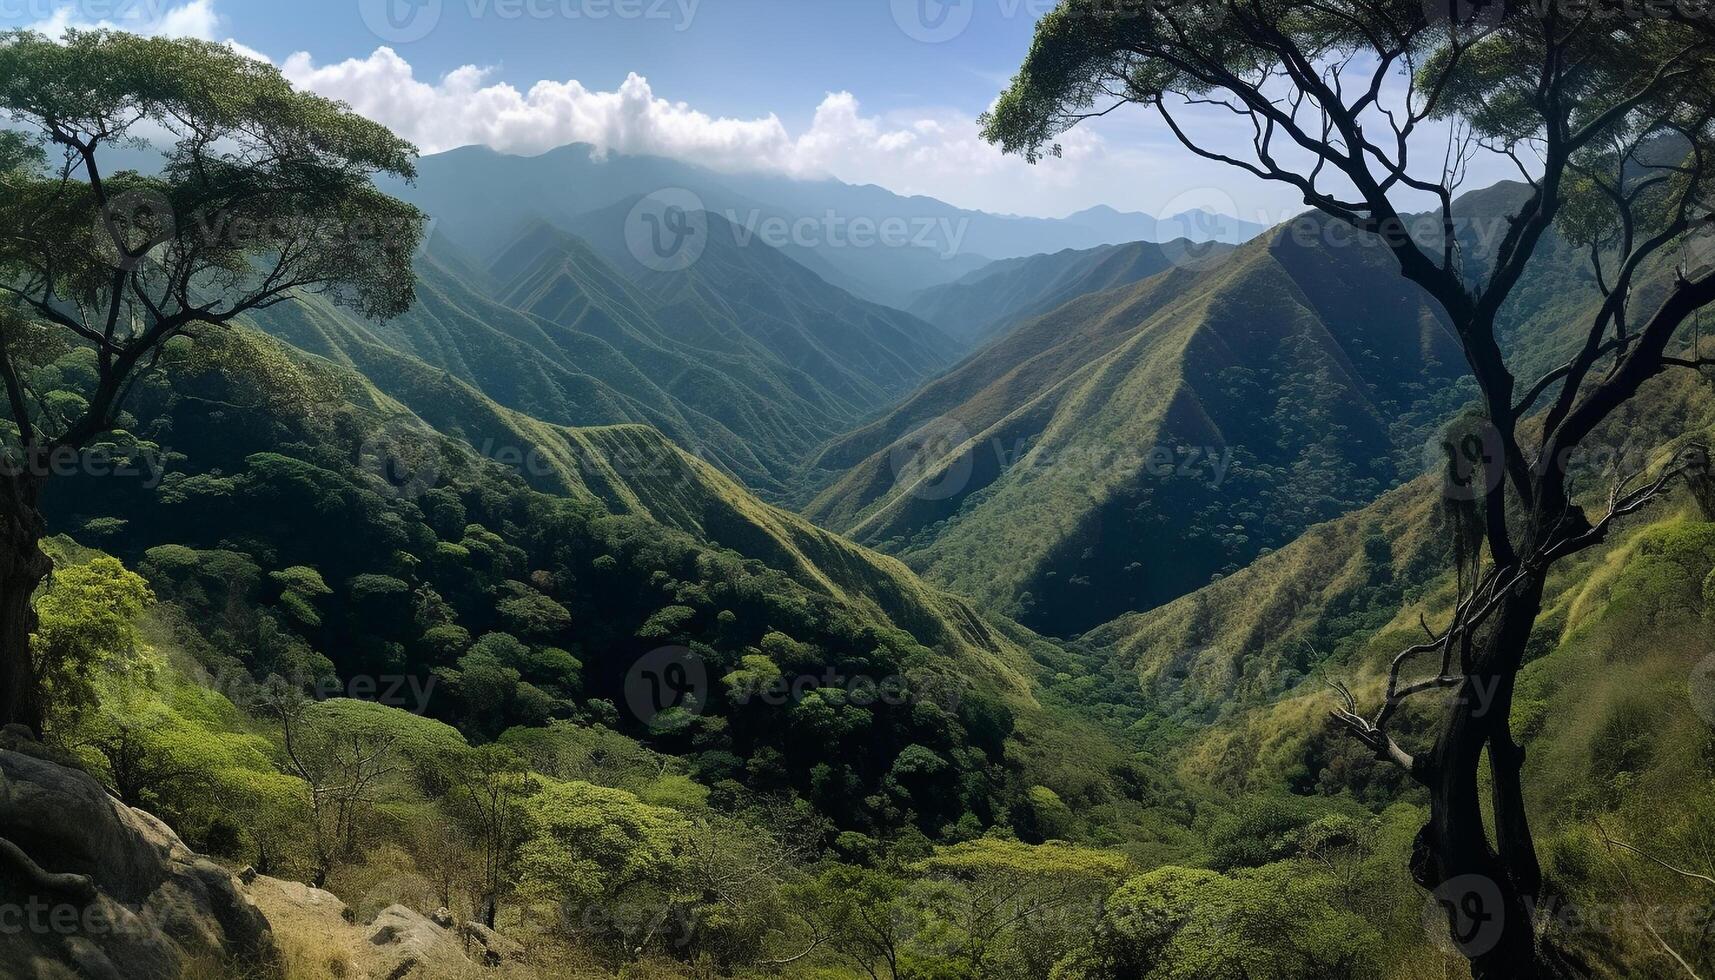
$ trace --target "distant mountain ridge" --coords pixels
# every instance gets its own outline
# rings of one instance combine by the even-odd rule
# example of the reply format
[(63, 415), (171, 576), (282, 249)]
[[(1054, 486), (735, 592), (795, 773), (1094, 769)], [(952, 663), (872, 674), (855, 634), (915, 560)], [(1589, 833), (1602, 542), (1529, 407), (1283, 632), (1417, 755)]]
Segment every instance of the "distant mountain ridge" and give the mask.
[(1045, 314), (1081, 296), (1137, 282), (1167, 270), (1176, 259), (1213, 257), (1228, 250), (1224, 244), (1195, 245), (1182, 239), (1162, 245), (1143, 241), (996, 261), (954, 282), (923, 290), (906, 309), (975, 347), (1006, 332), (1010, 327), (1036, 316)]
[[(1189, 237), (1195, 240), (1241, 241), (1263, 228), (1231, 218), (1192, 221), (1156, 218), (1098, 208), (1060, 219), (1007, 216), (959, 208), (925, 196), (905, 197), (872, 185), (853, 185), (834, 180), (801, 180), (760, 173), (725, 174), (666, 158), (596, 153), (591, 146), (573, 144), (535, 156), (513, 156), (473, 145), (422, 158), (416, 183), (389, 185), (386, 189), (426, 210), (444, 233), (480, 257), (489, 258), (529, 222), (539, 220), (568, 229), (579, 216), (660, 191), (676, 189), (692, 192), (706, 210), (750, 231), (770, 220), (789, 230), (786, 240), (772, 243), (832, 283), (864, 299), (903, 308), (917, 291), (957, 279), (991, 260), (1138, 241)], [(865, 227), (902, 224), (909, 232), (893, 244), (854, 245), (853, 222)]]
[(1165, 242), (1181, 238), (1196, 242), (1216, 242), (1233, 245), (1242, 244), (1267, 231), (1270, 226), (1215, 212), (1205, 208), (1194, 209), (1159, 218), (1136, 212), (1122, 212), (1107, 205), (1099, 205), (1069, 215), (1063, 220), (1070, 224), (1086, 227), (1109, 243), (1133, 241)]

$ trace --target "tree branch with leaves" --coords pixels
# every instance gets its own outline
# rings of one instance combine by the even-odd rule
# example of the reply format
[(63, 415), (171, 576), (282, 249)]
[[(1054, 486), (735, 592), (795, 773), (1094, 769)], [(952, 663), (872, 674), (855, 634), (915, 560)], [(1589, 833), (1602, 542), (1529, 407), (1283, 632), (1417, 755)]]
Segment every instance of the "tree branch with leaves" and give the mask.
[[(377, 319), (406, 311), (415, 295), (411, 260), (423, 234), (424, 215), (376, 188), (377, 175), (414, 178), (416, 149), (341, 104), (294, 90), (275, 67), (214, 43), (70, 30), (59, 40), (16, 30), (0, 35), (0, 111), (14, 126), (0, 134), (0, 375), (7, 426), (0, 426), (0, 720), (39, 729), (44, 715), (41, 684), (30, 663), (31, 599), (51, 567), (39, 546), (47, 531), (39, 508), (56, 460), (80, 453), (117, 426), (129, 394), (176, 339), (227, 326), (249, 314), (306, 293), (320, 293)], [(93, 352), (97, 379), (69, 414), (29, 380), (47, 355), (71, 345)], [(159, 172), (112, 171), (106, 166), (114, 150), (160, 149)]]

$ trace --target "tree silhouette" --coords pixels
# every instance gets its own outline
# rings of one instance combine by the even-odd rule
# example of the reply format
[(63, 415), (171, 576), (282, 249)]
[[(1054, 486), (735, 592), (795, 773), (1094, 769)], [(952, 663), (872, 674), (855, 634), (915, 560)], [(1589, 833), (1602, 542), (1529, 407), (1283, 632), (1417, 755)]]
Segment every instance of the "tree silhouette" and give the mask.
[[(1059, 150), (1052, 140), (1079, 122), (1131, 104), (1149, 110), (1190, 153), (1293, 188), (1306, 203), (1359, 233), (1353, 245), (1388, 249), (1403, 275), (1444, 307), (1482, 395), (1481, 438), (1458, 450), (1445, 491), (1474, 516), (1483, 552), (1463, 576), (1452, 621), (1392, 660), (1383, 706), (1367, 717), (1343, 687), (1335, 717), (1379, 759), (1400, 767), (1429, 791), (1431, 814), (1413, 853), (1413, 876), (1449, 910), (1452, 937), (1478, 977), (1528, 977), (1557, 973), (1565, 964), (1536, 937), (1531, 913), (1546, 897), (1521, 787), (1523, 752), (1509, 728), (1513, 689), (1554, 563), (1603, 541), (1619, 520), (1656, 500), (1674, 478), (1704, 466), (1704, 451), (1689, 444), (1650, 471), (1620, 480), (1594, 518), (1575, 501), (1566, 465), (1573, 452), (1652, 378), (1670, 369), (1709, 365), (1695, 345), (1684, 352), (1679, 329), (1715, 298), (1707, 180), (1715, 104), (1715, 32), (1707, 22), (1671, 12), (1624, 11), (1601, 4), (1448, 3), (1443, 0), (1193, 0), (1169, 5), (1146, 0), (1068, 0), (1039, 23), (1033, 47), (1011, 86), (984, 120), (986, 138), (1032, 160)], [(1522, 385), (1503, 351), (1497, 325), (1551, 231), (1585, 252), (1602, 299), (1570, 361)], [(1474, 248), (1482, 216), (1456, 193), (1479, 153), (1515, 163), (1523, 184), (1519, 205), (1496, 230), (1493, 253)], [(1433, 692), (1448, 696), (1433, 745), (1408, 751), (1389, 728), (1408, 698)], [(1485, 753), (1490, 766), (1489, 834), (1478, 781)], [(1412, 200), (1430, 211), (1413, 217)]]

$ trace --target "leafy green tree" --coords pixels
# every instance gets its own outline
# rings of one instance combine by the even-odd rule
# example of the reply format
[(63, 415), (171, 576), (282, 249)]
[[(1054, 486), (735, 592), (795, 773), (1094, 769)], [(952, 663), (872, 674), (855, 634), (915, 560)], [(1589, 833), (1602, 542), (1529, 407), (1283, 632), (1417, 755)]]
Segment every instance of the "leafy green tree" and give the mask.
[[(648, 805), (629, 792), (582, 783), (545, 780), (541, 789), (524, 803), (528, 834), (518, 853), (519, 883), (528, 894), (560, 903), (570, 928), (602, 936), (618, 933), (629, 953), (646, 945), (643, 934), (670, 911), (669, 895), (683, 876), (682, 847), (689, 826), (676, 811)], [(642, 908), (641, 914), (621, 914)]]
[(1282, 980), (1353, 980), (1376, 975), (1380, 935), (1358, 916), (1337, 906), (1337, 892), (1326, 878), (1303, 866), (1286, 862), (1229, 876), (1207, 870), (1167, 866), (1130, 880), (1110, 896), (1099, 931), (1090, 945), (1065, 958), (1054, 970), (1056, 980), (1094, 980), (1098, 978), (1148, 978), (1152, 980), (1197, 980), (1201, 978), (1265, 976)]
[[(376, 318), (399, 314), (413, 299), (411, 257), (422, 236), (423, 215), (375, 188), (375, 175), (414, 176), (414, 148), (335, 102), (294, 91), (276, 68), (217, 44), (74, 30), (58, 42), (28, 31), (0, 34), (0, 109), (18, 126), (0, 135), (0, 327), (0, 373), (9, 423), (0, 440), (0, 721), (41, 729), (48, 706), (28, 645), (37, 620), (31, 599), (51, 567), (41, 547), (45, 528), (40, 506), (50, 478), (115, 427), (138, 378), (157, 364), (173, 339), (198, 326), (216, 327), (302, 292), (322, 292)], [(72, 347), (92, 351), (95, 371), (88, 389), (45, 398), (23, 380), (29, 368)], [(109, 150), (162, 131), (173, 141), (158, 175), (108, 171)]]
[(278, 572), (271, 573), (270, 577), (281, 589), (280, 604), (287, 614), (303, 626), (314, 628), (322, 626), (322, 615), (315, 602), (334, 594), (317, 570), (306, 566), (295, 566)]
[(969, 976), (987, 976), (997, 949), (1027, 933), (1029, 941), (1039, 941), (1044, 933), (1059, 933), (1066, 948), (1072, 943), (1063, 936), (1093, 930), (1096, 904), (1123, 880), (1127, 861), (1122, 855), (1059, 843), (1032, 845), (1004, 838), (986, 837), (939, 850), (914, 868), (933, 884), (927, 896), (934, 924), (931, 929), (963, 964)]
[(507, 596), (497, 603), (496, 610), (506, 627), (518, 635), (530, 638), (547, 639), (569, 630), (572, 625), (571, 615), (564, 607), (549, 597), (520, 582), (508, 582), (503, 585), (503, 594)]
[(921, 913), (910, 904), (906, 883), (884, 871), (836, 865), (823, 872), (817, 879), (787, 889), (786, 903), (808, 923), (813, 943), (823, 944), (874, 980), (898, 980), (911, 942), (921, 925)]
[(524, 800), (536, 791), (538, 786), (518, 754), (505, 746), (490, 744), (449, 755), (437, 752), (412, 758), (419, 779), (438, 804), (469, 836), (479, 856), (479, 911), (485, 925), (493, 929), (500, 905), (514, 885), (513, 868), (525, 828)]
[[(436, 672), (459, 705), (458, 721), (463, 729), (478, 738), (493, 739), (515, 724), (540, 725), (548, 720), (555, 706), (553, 699), (540, 689), (523, 679), (523, 669), (537, 665), (537, 657), (527, 646), (509, 634), (491, 633), (478, 640), (467, 654), (458, 660), (456, 669), (442, 668)], [(563, 666), (575, 674), (575, 662)]]
[(110, 669), (125, 670), (124, 660), (135, 653), (139, 642), (135, 620), (154, 599), (145, 581), (113, 558), (102, 556), (81, 564), (73, 564), (59, 569), (50, 588), (45, 589), (37, 603), (39, 618), (31, 670), (51, 696), (51, 719), (57, 727), (69, 727), (96, 698), (89, 680), (90, 669), (110, 657), (117, 661)]
[[(1034, 44), (1013, 82), (984, 120), (986, 138), (1031, 159), (1059, 151), (1053, 140), (1082, 120), (1133, 104), (1150, 111), (1187, 151), (1291, 189), (1322, 214), (1299, 227), (1335, 229), (1358, 247), (1378, 248), (1438, 304), (1464, 351), (1484, 416), (1484, 437), (1458, 450), (1466, 461), (1445, 484), (1450, 504), (1470, 504), (1483, 530), (1479, 572), (1464, 576), (1452, 621), (1393, 660), (1384, 705), (1367, 717), (1343, 690), (1335, 715), (1376, 759), (1401, 768), (1430, 794), (1431, 812), (1412, 871), (1456, 908), (1487, 904), (1484, 935), (1453, 925), (1478, 977), (1529, 977), (1552, 971), (1552, 951), (1540, 947), (1530, 909), (1544, 907), (1544, 881), (1522, 789), (1523, 752), (1510, 725), (1513, 692), (1555, 563), (1605, 541), (1617, 521), (1651, 503), (1677, 476), (1707, 464), (1705, 449), (1689, 446), (1647, 475), (1625, 474), (1595, 516), (1574, 501), (1566, 462), (1586, 440), (1664, 370), (1708, 367), (1704, 351), (1684, 351), (1680, 330), (1715, 298), (1708, 252), (1715, 209), (1708, 182), (1715, 155), (1715, 27), (1705, 18), (1685, 15), (1610, 17), (1610, 11), (1557, 5), (1428, 3), (1411, 0), (1198, 0), (1170, 5), (1067, 0), (1037, 25)], [(1602, 301), (1583, 321), (1571, 360), (1535, 379), (1517, 377), (1503, 347), (1502, 318), (1553, 231), (1586, 254)], [(1479, 203), (1455, 194), (1478, 153), (1517, 164), (1525, 186), (1515, 210), (1485, 236)], [(1408, 697), (1449, 692), (1432, 746), (1402, 746), (1389, 729)], [(1245, 133), (1245, 140), (1216, 139), (1197, 126), (1197, 105)], [(1411, 202), (1434, 202), (1425, 220), (1410, 217)], [(1437, 163), (1425, 169), (1426, 139)]]
[(336, 864), (352, 858), (361, 826), (380, 800), (380, 791), (392, 781), (405, 759), (458, 752), (468, 747), (458, 733), (444, 724), (376, 703), (339, 699), (322, 702), (311, 701), (294, 685), (273, 677), (259, 694), (257, 707), (281, 725), (282, 746), (280, 770), (302, 781), (312, 857), (311, 884), (323, 888)]

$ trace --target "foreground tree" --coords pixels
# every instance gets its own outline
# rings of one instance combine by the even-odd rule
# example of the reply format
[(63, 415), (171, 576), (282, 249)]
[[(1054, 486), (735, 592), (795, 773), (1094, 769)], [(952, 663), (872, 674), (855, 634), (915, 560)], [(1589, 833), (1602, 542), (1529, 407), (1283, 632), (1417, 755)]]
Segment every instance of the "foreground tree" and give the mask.
[[(1420, 0), (1198, 0), (1168, 5), (1142, 0), (1067, 0), (1040, 23), (1030, 55), (985, 122), (988, 139), (1034, 160), (1076, 123), (1127, 104), (1145, 107), (1189, 152), (1290, 187), (1337, 225), (1361, 232), (1357, 244), (1387, 249), (1406, 278), (1438, 300), (1464, 348), (1485, 414), (1479, 459), (1448, 486), (1453, 511), (1467, 511), (1484, 552), (1464, 575), (1452, 622), (1392, 661), (1384, 704), (1367, 718), (1344, 690), (1336, 717), (1381, 760), (1399, 766), (1428, 791), (1432, 813), (1418, 840), (1412, 871), (1449, 911), (1452, 938), (1479, 977), (1525, 977), (1558, 973), (1557, 957), (1533, 928), (1544, 886), (1521, 788), (1523, 753), (1509, 726), (1513, 689), (1554, 563), (1603, 541), (1618, 520), (1646, 505), (1706, 456), (1697, 446), (1612, 488), (1604, 513), (1592, 518), (1574, 500), (1566, 463), (1652, 377), (1670, 368), (1707, 367), (1698, 351), (1682, 352), (1680, 331), (1715, 295), (1708, 259), (1711, 215), (1707, 182), (1715, 101), (1715, 38), (1706, 22), (1599, 4), (1426, 4)], [(1551, 233), (1584, 247), (1601, 297), (1570, 361), (1521, 385), (1501, 348), (1497, 325)], [(1465, 254), (1479, 227), (1456, 193), (1472, 160), (1484, 152), (1515, 163), (1525, 186), (1516, 209), (1496, 230), (1497, 248)], [(1408, 752), (1389, 731), (1408, 697), (1449, 693), (1432, 747)], [(1479, 783), (1485, 757), (1490, 771), (1489, 833)], [(1427, 660), (1425, 676), (1408, 678), (1406, 671)]]
[[(32, 660), (33, 597), (52, 566), (39, 545), (46, 533), (40, 506), (51, 477), (78, 470), (80, 456), (120, 425), (127, 396), (173, 341), (200, 326), (219, 327), (306, 290), (327, 293), (370, 317), (401, 314), (413, 300), (411, 257), (422, 236), (423, 215), (375, 188), (376, 174), (414, 177), (415, 148), (337, 103), (294, 91), (274, 67), (206, 42), (141, 38), (121, 33), (73, 31), (58, 42), (30, 32), (0, 33), (0, 111), (21, 128), (0, 132), (0, 373), (9, 425), (0, 424), (0, 724), (19, 723), (40, 731), (45, 711), (40, 665)], [(92, 389), (72, 395), (37, 391), (30, 371), (73, 344), (93, 350), (98, 374)], [(106, 171), (111, 150), (140, 147), (142, 137), (170, 144), (157, 175)]]
[(499, 906), (514, 886), (514, 868), (518, 846), (523, 842), (525, 827), (523, 802), (540, 788), (522, 759), (508, 747), (490, 743), (449, 756), (439, 752), (412, 759), (419, 785), (469, 838), (481, 862), (477, 874), (479, 915), (484, 926), (495, 929)]

